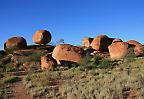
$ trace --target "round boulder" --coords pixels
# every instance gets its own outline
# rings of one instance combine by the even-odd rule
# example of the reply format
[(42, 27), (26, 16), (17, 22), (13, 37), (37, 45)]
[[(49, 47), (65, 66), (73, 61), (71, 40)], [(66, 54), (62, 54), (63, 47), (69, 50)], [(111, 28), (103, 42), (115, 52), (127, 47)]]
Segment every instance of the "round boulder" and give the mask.
[(22, 37), (13, 37), (9, 39), (5, 42), (4, 47), (4, 49), (25, 49), (27, 47), (27, 43), (25, 39)]
[(109, 49), (110, 57), (113, 59), (121, 59), (127, 56), (129, 52), (128, 48), (128, 44), (124, 42), (117, 42), (112, 44), (108, 47)]
[(89, 46), (90, 48), (90, 45), (93, 40), (93, 38), (87, 37), (85, 37), (82, 42), (82, 44), (83, 46), (88, 48)]
[(134, 48), (134, 52), (136, 57), (139, 57), (144, 55), (144, 47), (141, 45), (136, 45)]
[(56, 60), (58, 63), (59, 65), (60, 63), (60, 61), (68, 61), (72, 62), (79, 63), (83, 60), (82, 59), (84, 53), (83, 49), (77, 46), (75, 46), (68, 44), (61, 44), (59, 45), (58, 45), (54, 48), (52, 56), (55, 60), (56, 58)]
[(44, 45), (50, 42), (52, 37), (50, 32), (46, 30), (39, 30), (33, 35), (33, 39), (32, 37), (34, 43), (42, 45), (43, 44)]
[(106, 51), (107, 53), (108, 49), (108, 46), (112, 43), (113, 39), (114, 38), (109, 38), (108, 36), (104, 35), (98, 35), (97, 37), (96, 35), (96, 39), (95, 37), (91, 44), (92, 48), (98, 51), (103, 51), (101, 52), (105, 51), (104, 52)]

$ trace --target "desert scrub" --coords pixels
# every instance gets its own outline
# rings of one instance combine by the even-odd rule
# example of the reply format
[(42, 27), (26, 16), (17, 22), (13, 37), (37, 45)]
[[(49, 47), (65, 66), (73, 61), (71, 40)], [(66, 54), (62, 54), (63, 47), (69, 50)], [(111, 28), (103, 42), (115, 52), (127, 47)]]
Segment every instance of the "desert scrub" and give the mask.
[(30, 91), (32, 93), (33, 97), (39, 97), (41, 98), (48, 97), (46, 98), (50, 97), (54, 97), (58, 98), (59, 96), (58, 90), (60, 85), (65, 81), (74, 78), (72, 77), (76, 77), (76, 75), (79, 75), (83, 72), (78, 68), (74, 67), (72, 68), (68, 69), (70, 70), (58, 71), (46, 71), (38, 73), (33, 73), (33, 74), (31, 73), (26, 76), (23, 80), (23, 82)]
[(40, 97), (42, 98), (48, 96), (55, 95), (55, 93), (57, 90), (58, 79), (60, 79), (60, 72), (56, 71), (54, 72), (50, 71), (47, 71), (39, 73), (28, 74), (23, 80), (23, 82), (30, 91), (34, 98), (35, 97)]
[(96, 55), (96, 56), (93, 57), (88, 55), (89, 56), (84, 57), (81, 64), (80, 65), (81, 68), (84, 69), (88, 69), (101, 68), (101, 69), (112, 68), (116, 65), (117, 65), (117, 62), (115, 61), (113, 61), (107, 58), (106, 59), (102, 59), (101, 57)]
[[(96, 98), (99, 99), (120, 99), (131, 98), (135, 97), (137, 99), (143, 99), (144, 97), (144, 73), (143, 75), (144, 69), (141, 68), (144, 68), (144, 59), (136, 59), (136, 61), (132, 62), (125, 62), (121, 64), (115, 68), (107, 69), (96, 69), (95, 71), (97, 75), (92, 75), (95, 73), (87, 72), (84, 77), (81, 77), (81, 79), (75, 79), (75, 77), (74, 76), (71, 80), (67, 80), (60, 88), (59, 91), (62, 95), (63, 96), (69, 98), (67, 99), (71, 99), (68, 97), (73, 97), (81, 99), (87, 98), (86, 99)], [(83, 73), (80, 75), (79, 75), (80, 77)], [(93, 70), (92, 72), (94, 72)]]
[(17, 68), (12, 65), (14, 64), (10, 63), (7, 63), (4, 67), (5, 72), (13, 72), (17, 70)]
[(18, 60), (22, 63), (34, 61), (40, 61), (40, 57), (45, 54), (42, 53), (31, 53), (27, 54), (22, 58)]
[(18, 81), (19, 80), (17, 76), (10, 76), (3, 79), (4, 84), (5, 83), (13, 83)]

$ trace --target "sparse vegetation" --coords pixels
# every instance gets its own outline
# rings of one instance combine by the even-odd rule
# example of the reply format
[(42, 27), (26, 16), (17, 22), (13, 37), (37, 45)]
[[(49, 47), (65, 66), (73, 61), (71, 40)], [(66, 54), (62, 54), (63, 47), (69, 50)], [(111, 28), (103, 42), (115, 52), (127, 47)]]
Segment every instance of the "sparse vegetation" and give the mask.
[[(87, 72), (89, 73), (83, 73), (81, 78), (79, 79), (75, 79), (75, 77), (67, 81), (61, 86), (60, 90), (62, 93), (62, 95), (67, 97), (67, 98), (75, 96), (75, 98), (81, 98), (79, 99), (90, 98), (95, 98), (102, 99), (100, 98), (109, 99), (109, 98), (116, 99), (123, 99), (133, 97), (140, 99), (144, 97), (144, 87), (143, 79), (144, 81), (143, 69), (141, 69), (144, 65), (141, 64), (142, 61), (143, 63), (143, 59), (137, 59), (137, 61), (129, 63), (125, 62), (117, 67), (112, 69), (97, 69), (94, 71), (91, 72), (94, 72), (98, 74), (96, 76), (94, 73), (90, 73), (91, 71)], [(81, 75), (77, 75), (75, 76), (79, 76)]]
[[(37, 73), (31, 74), (33, 75), (28, 75), (24, 78), (23, 82), (32, 93), (34, 97), (48, 98), (53, 97), (57, 98), (60, 97), (71, 99), (72, 98), (69, 97), (82, 99), (87, 98), (99, 98), (97, 99), (105, 98), (103, 99), (113, 98), (124, 99), (130, 97), (137, 97), (138, 99), (144, 97), (144, 87), (143, 89), (144, 84), (143, 79), (144, 81), (143, 69), (140, 68), (144, 68), (143, 62), (144, 58), (135, 58), (135, 61), (131, 62), (130, 61), (126, 59), (118, 61), (102, 60), (99, 61), (104, 63), (99, 63), (95, 69), (87, 69), (83, 71), (80, 66), (71, 68), (71, 69), (59, 71), (48, 71)], [(113, 65), (116, 67), (112, 68), (111, 67), (111, 65)], [(101, 66), (99, 65), (103, 66), (105, 67), (99, 67)]]
[(83, 68), (81, 69), (91, 69), (102, 68), (100, 69), (105, 68), (113, 68), (116, 64), (116, 62), (109, 59), (103, 59), (99, 56), (97, 56), (97, 55), (93, 57), (89, 55), (85, 57), (84, 57), (82, 61), (82, 64), (79, 65)]
[(22, 63), (36, 61), (40, 61), (40, 57), (45, 54), (43, 53), (29, 53), (25, 55), (26, 56), (19, 60), (21, 63)]
[(16, 76), (9, 76), (11, 77), (7, 77), (4, 79), (3, 80), (4, 83), (13, 83), (17, 81), (18, 81), (18, 77)]

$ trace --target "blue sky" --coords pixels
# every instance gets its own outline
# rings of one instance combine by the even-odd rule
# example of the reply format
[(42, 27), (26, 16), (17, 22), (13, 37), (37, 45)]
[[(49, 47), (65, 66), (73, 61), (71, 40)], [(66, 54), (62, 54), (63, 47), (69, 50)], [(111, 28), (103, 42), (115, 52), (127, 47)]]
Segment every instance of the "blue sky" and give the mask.
[(9, 38), (13, 36), (21, 36), (27, 39), (28, 44), (34, 44), (32, 41), (32, 36), (35, 32), (36, 31), (40, 29), (45, 29), (51, 32), (52, 34), (52, 42), (56, 42), (58, 40), (62, 38), (64, 39), (66, 43), (70, 43), (76, 45), (81, 45), (81, 43), (82, 39), (86, 36), (94, 37), (99, 34), (105, 34), (109, 36), (110, 37), (120, 38), (126, 41), (130, 39), (134, 39), (137, 40), (142, 43), (144, 42), (144, 1), (142, 0), (0, 0), (0, 49), (3, 49), (3, 43)]

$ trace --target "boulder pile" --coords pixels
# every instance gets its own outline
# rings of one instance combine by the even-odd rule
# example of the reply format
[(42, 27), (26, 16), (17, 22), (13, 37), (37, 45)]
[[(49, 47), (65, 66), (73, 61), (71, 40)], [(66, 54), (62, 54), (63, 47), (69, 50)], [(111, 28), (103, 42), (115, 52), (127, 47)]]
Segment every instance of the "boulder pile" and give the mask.
[[(131, 52), (137, 57), (139, 57), (144, 55), (144, 46), (140, 43), (134, 40), (130, 40), (126, 42), (125, 42), (118, 38), (111, 38), (106, 35), (98, 35), (94, 38), (89, 37), (85, 37), (82, 41), (82, 46), (76, 46), (69, 44), (59, 44), (55, 46), (49, 45), (45, 45), (51, 42), (52, 37), (50, 32), (46, 30), (39, 30), (35, 32), (32, 38), (33, 42), (38, 45), (27, 45), (27, 44), (26, 40), (22, 37), (13, 37), (9, 39), (5, 42), (4, 47), (5, 51), (0, 51), (0, 56), (4, 55), (5, 52), (6, 54), (7, 49), (13, 49), (13, 52), (11, 56), (11, 60), (15, 66), (16, 66), (22, 63), (25, 68), (29, 68), (30, 66), (27, 65), (36, 65), (40, 64), (41, 69), (45, 69), (50, 70), (57, 66), (62, 64), (62, 62), (69, 62), (78, 64), (82, 62), (83, 57), (87, 56), (85, 55), (89, 55), (93, 56), (98, 55), (102, 57), (100, 58), (109, 58), (118, 60), (127, 57)], [(35, 59), (36, 60), (37, 57), (41, 59), (38, 59), (38, 63), (34, 61)], [(33, 59), (33, 61), (29, 61), (32, 59), (29, 60), (30, 56)]]
[[(92, 55), (94, 55), (98, 53), (109, 53), (110, 57), (110, 58), (115, 59), (121, 59), (126, 57), (131, 53), (132, 53), (137, 57), (143, 56), (144, 54), (144, 46), (140, 43), (134, 40), (130, 40), (126, 42), (123, 42), (121, 39), (117, 38), (109, 38), (108, 36), (104, 35), (100, 35), (96, 36), (90, 43), (90, 39), (89, 38), (91, 37), (88, 37), (84, 38), (82, 42), (83, 42), (82, 45), (83, 43), (83, 47), (87, 48), (91, 47), (93, 51), (91, 54)], [(131, 50), (132, 49), (134, 50)]]
[(113, 39), (108, 37), (109, 36), (103, 35), (99, 35), (95, 37), (91, 44), (91, 47), (96, 50), (99, 51), (108, 51), (108, 46), (112, 43)]

